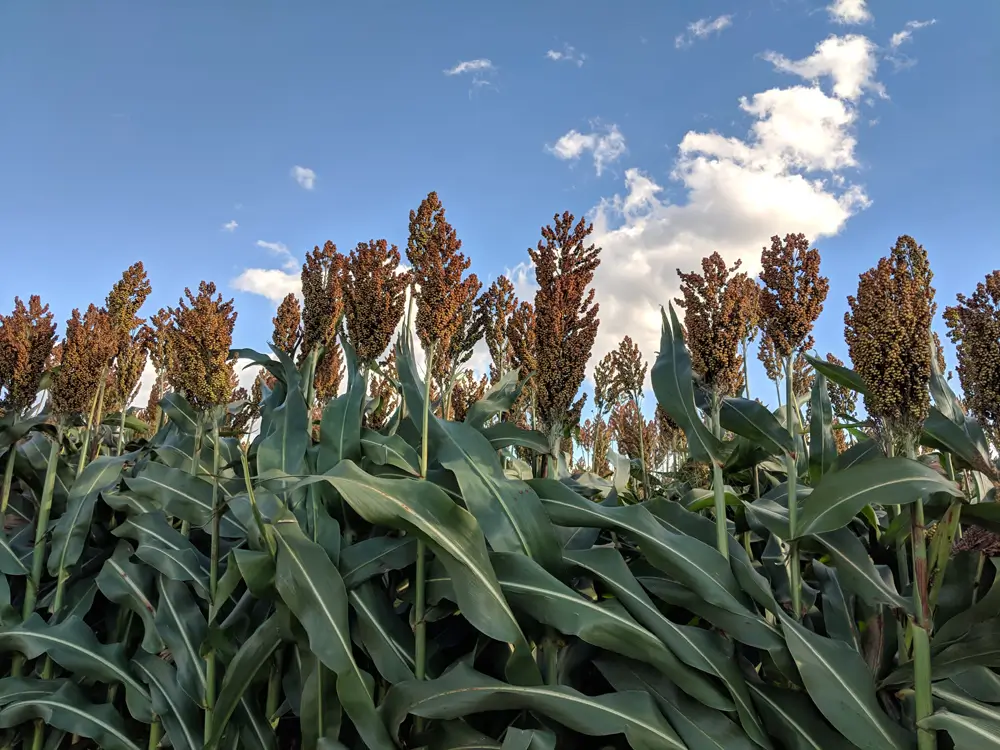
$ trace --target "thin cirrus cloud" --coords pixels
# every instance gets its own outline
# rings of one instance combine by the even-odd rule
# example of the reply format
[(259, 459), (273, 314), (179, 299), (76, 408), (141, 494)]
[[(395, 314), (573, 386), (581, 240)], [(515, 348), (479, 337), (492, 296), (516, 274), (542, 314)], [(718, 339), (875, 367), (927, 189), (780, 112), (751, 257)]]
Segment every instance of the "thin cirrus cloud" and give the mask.
[(307, 190), (313, 190), (317, 179), (316, 173), (313, 169), (297, 165), (291, 169), (291, 174), (298, 184), (303, 188)]
[(495, 67), (490, 59), (483, 58), (459, 62), (454, 66), (443, 71), (446, 76), (454, 76), (468, 74), (480, 74), (495, 71)]
[(552, 145), (546, 145), (545, 150), (559, 159), (565, 161), (576, 161), (588, 152), (592, 157), (596, 173), (599, 177), (609, 165), (619, 160), (627, 151), (625, 138), (616, 125), (612, 124), (600, 132), (581, 133), (574, 128), (562, 136)]
[(836, 23), (844, 25), (855, 25), (869, 23), (872, 19), (872, 15), (867, 6), (866, 0), (834, 0), (826, 9), (831, 20)]
[(685, 32), (675, 37), (675, 47), (682, 48), (691, 46), (695, 41), (705, 39), (714, 34), (718, 34), (732, 25), (732, 15), (722, 15), (713, 19), (706, 17), (690, 23)]
[(895, 33), (890, 37), (888, 59), (897, 71), (911, 67), (917, 63), (916, 59), (904, 53), (901, 47), (912, 41), (914, 32), (936, 24), (936, 19), (924, 20), (926, 21), (913, 20), (906, 22), (903, 29)]
[(236, 220), (231, 220), (222, 226), (222, 229), (228, 232), (233, 232), (237, 229), (239, 225)]
[(556, 62), (562, 62), (574, 64), (578, 67), (582, 67), (586, 59), (586, 55), (577, 51), (572, 45), (565, 44), (562, 50), (549, 49), (545, 55), (547, 59)]

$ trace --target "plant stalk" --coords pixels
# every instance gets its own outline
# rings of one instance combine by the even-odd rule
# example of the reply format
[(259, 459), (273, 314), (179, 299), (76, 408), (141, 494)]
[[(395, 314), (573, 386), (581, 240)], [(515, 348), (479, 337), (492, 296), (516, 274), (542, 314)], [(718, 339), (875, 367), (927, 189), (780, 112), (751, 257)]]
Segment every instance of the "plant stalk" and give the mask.
[[(936, 750), (936, 731), (920, 729), (919, 722), (933, 713), (932, 684), (930, 645), (930, 606), (928, 598), (929, 571), (927, 557), (923, 497), (918, 497), (914, 503), (911, 516), (911, 541), (913, 549), (913, 598), (915, 614), (910, 623), (913, 660), (914, 664), (915, 720), (918, 724), (918, 750)], [(915, 449), (911, 441), (907, 448), (908, 459), (916, 460)]]
[(648, 469), (646, 463), (644, 439), (645, 423), (639, 405), (639, 400), (638, 395), (633, 396), (639, 420), (639, 436), (640, 458), (642, 469), (644, 491), (646, 500), (651, 499), (651, 492)]
[(159, 747), (162, 734), (162, 726), (159, 720), (154, 720), (150, 727), (149, 737), (147, 746), (147, 750), (155, 750)]
[(97, 408), (98, 398), (102, 388), (99, 386), (93, 397), (83, 436), (83, 442), (80, 449), (76, 472), (78, 478), (86, 464), (89, 450), (93, 425)]
[(6, 455), (6, 459), (4, 468), (2, 488), (0, 496), (0, 517), (5, 518), (11, 492), (13, 477), (13, 473), (16, 457), (16, 452), (17, 442), (15, 441), (10, 446)]
[(124, 436), (126, 417), (126, 407), (123, 405), (120, 416), (119, 428), (118, 432), (116, 450), (116, 456), (120, 456), (123, 452), (125, 443)]
[[(418, 539), (417, 546), (414, 622), (415, 636), (415, 679), (424, 680), (426, 676), (426, 579), (427, 557), (426, 543), (422, 539)], [(423, 404), (420, 467), (421, 478), (426, 481), (428, 466), (430, 401), (431, 385), (431, 376), (436, 346), (436, 343), (431, 346), (426, 359), (425, 388)], [(419, 733), (423, 727), (423, 721), (417, 716), (415, 727)]]
[(102, 378), (99, 386), (97, 404), (92, 426), (94, 434), (91, 440), (91, 444), (90, 448), (91, 454), (88, 460), (92, 461), (96, 459), (100, 452), (100, 428), (103, 420), (104, 398), (105, 400), (108, 367), (107, 364), (102, 372)]
[[(190, 474), (195, 477), (198, 477), (200, 470), (200, 459), (203, 428), (200, 420), (195, 427), (195, 433), (193, 443), (192, 455), (189, 470)], [(186, 538), (190, 532), (190, 524), (186, 521), (182, 521), (181, 532)]]
[[(785, 456), (788, 497), (789, 527), (790, 534), (788, 571), (792, 606), (794, 617), (799, 621), (802, 616), (800, 555), (798, 543), (796, 539), (798, 516), (797, 485), (797, 458), (795, 450)], [(793, 449), (797, 447), (798, 438), (796, 428), (797, 421), (794, 417), (796, 410), (794, 388), (793, 355), (785, 357), (786, 413), (786, 425), (793, 442)]]
[[(725, 558), (729, 557), (727, 520), (725, 498), (723, 473), (721, 465), (714, 459), (712, 462), (713, 476), (714, 506), (715, 520), (718, 552)], [(712, 426), (716, 437), (721, 439), (722, 431), (720, 412), (720, 397), (718, 393), (712, 393)]]
[[(213, 414), (212, 436), (213, 440), (212, 520), (210, 560), (210, 599), (214, 606), (219, 606), (217, 601), (219, 573), (222, 506), (220, 499), (223, 494), (219, 491), (218, 480), (221, 462), (219, 423), (218, 416)], [(206, 655), (205, 726), (205, 736), (210, 737), (212, 733), (217, 684), (216, 674), (217, 662), (216, 652), (213, 647)]]

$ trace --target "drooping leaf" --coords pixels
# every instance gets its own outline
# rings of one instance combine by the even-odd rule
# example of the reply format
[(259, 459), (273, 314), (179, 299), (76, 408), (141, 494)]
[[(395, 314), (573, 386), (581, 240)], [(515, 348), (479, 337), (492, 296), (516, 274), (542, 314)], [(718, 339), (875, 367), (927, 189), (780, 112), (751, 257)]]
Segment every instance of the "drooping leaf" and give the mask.
[(139, 617), (143, 630), (142, 648), (147, 652), (155, 654), (163, 650), (163, 642), (156, 630), (155, 621), (155, 607), (152, 602), (150, 593), (155, 587), (154, 574), (151, 569), (131, 563), (132, 547), (127, 542), (120, 540), (111, 558), (107, 559), (96, 579), (96, 583), (102, 594), (110, 601), (125, 607)]
[(498, 451), (511, 446), (516, 446), (529, 449), (539, 453), (549, 453), (549, 445), (547, 437), (541, 432), (537, 430), (529, 430), (518, 427), (515, 422), (500, 422), (480, 430), (484, 436), (489, 442), (493, 449)]
[(651, 381), (657, 401), (686, 434), (692, 460), (710, 463), (723, 461), (725, 452), (723, 444), (712, 433), (700, 418), (696, 408), (691, 359), (684, 342), (683, 329), (671, 304), (669, 314), (661, 309), (662, 323), (660, 349), (656, 360), (651, 370)]
[(723, 398), (719, 415), (721, 424), (724, 429), (741, 436), (762, 447), (772, 455), (790, 454), (795, 452), (795, 444), (787, 428), (782, 425), (768, 408), (758, 401), (740, 398)]
[(411, 536), (380, 536), (363, 540), (342, 550), (339, 567), (346, 587), (352, 589), (369, 579), (389, 571), (403, 569), (414, 563), (416, 559), (417, 538)]
[(191, 582), (202, 597), (208, 598), (209, 565), (207, 560), (190, 541), (169, 524), (161, 511), (130, 517), (112, 531), (117, 536), (134, 540), (139, 544), (134, 555), (171, 580), (182, 582)]
[(843, 387), (863, 395), (866, 391), (866, 387), (862, 378), (853, 370), (844, 366), (835, 364), (805, 353), (806, 359), (818, 374)]
[(749, 682), (749, 687), (754, 701), (772, 737), (780, 741), (787, 750), (855, 750), (856, 746), (849, 742), (826, 722), (806, 695), (801, 692), (783, 689), (759, 683)]
[(822, 593), (822, 614), (828, 636), (846, 643), (856, 650), (860, 650), (860, 647), (854, 613), (854, 601), (852, 596), (845, 593), (839, 582), (836, 569), (825, 566), (819, 560), (812, 560), (812, 571), (818, 582)]
[(799, 537), (831, 531), (844, 527), (868, 504), (896, 505), (907, 504), (935, 493), (943, 493), (956, 497), (963, 496), (959, 488), (933, 469), (913, 460), (905, 458), (884, 458), (871, 460), (853, 467), (825, 476), (823, 480), (803, 502), (797, 532)]
[(884, 457), (883, 450), (877, 441), (869, 439), (865, 439), (854, 444), (843, 453), (837, 456), (834, 467), (834, 471), (839, 471), (850, 468), (869, 460)]
[(557, 737), (553, 732), (542, 730), (525, 730), (510, 726), (506, 732), (501, 750), (556, 750)]
[(203, 750), (203, 723), (201, 714), (197, 705), (180, 687), (176, 670), (161, 658), (148, 653), (137, 653), (133, 663), (142, 680), (148, 685), (151, 693), (153, 710), (162, 723), (166, 734), (174, 748), (178, 750)]
[(411, 446), (398, 434), (386, 435), (366, 429), (361, 434), (360, 445), (364, 457), (378, 465), (386, 465), (398, 468), (414, 476), (420, 476), (420, 458), (415, 449)]
[(787, 643), (809, 695), (822, 714), (843, 736), (863, 750), (905, 750), (912, 747), (912, 740), (902, 728), (890, 720), (879, 705), (872, 676), (858, 652), (844, 643), (823, 637), (811, 632), (786, 615), (780, 615)]
[(449, 672), (436, 680), (402, 683), (392, 687), (386, 697), (383, 710), (388, 725), (398, 737), (399, 728), (407, 713), (431, 719), (453, 719), (484, 711), (518, 709), (530, 709), (583, 734), (601, 737), (624, 734), (633, 750), (665, 750), (669, 748), (684, 749), (684, 744), (660, 713), (649, 694), (638, 691), (628, 691), (590, 697), (565, 686), (516, 686), (507, 684), (481, 674), (461, 662)]
[(934, 714), (920, 721), (919, 725), (925, 729), (945, 731), (950, 735), (955, 745), (955, 750), (993, 750), (1000, 747), (1000, 721), (987, 721), (983, 719), (965, 716), (947, 711), (939, 711)]
[[(383, 679), (392, 684), (414, 679), (415, 662), (415, 645), (413, 633), (393, 611), (390, 598), (374, 581), (368, 580), (348, 592), (350, 604), (357, 616), (358, 631), (365, 648)], [(428, 645), (433, 647), (433, 640)]]
[(159, 596), (155, 620), (157, 631), (170, 651), (177, 670), (177, 682), (188, 697), (200, 705), (205, 693), (206, 677), (202, 649), (208, 634), (207, 622), (185, 583), (169, 579), (161, 575), (157, 580)]
[[(126, 477), (125, 482), (133, 492), (151, 500), (169, 514), (199, 528), (208, 526), (212, 519), (212, 484), (181, 469), (172, 468), (150, 461), (142, 467), (135, 477)], [(238, 520), (228, 513), (222, 517), (220, 532), (227, 538), (244, 538), (247, 534), (247, 528)]]
[(321, 739), (336, 739), (340, 733), (342, 718), (342, 710), (335, 687), (336, 676), (311, 652), (299, 645), (296, 652), (302, 678), (299, 715), (304, 747), (317, 746)]
[(504, 372), (497, 383), (493, 384), (482, 398), (473, 404), (466, 413), (465, 423), (478, 430), (482, 430), (490, 419), (496, 415), (509, 410), (516, 401), (522, 389), (522, 383), (519, 379), (519, 370), (515, 368)]

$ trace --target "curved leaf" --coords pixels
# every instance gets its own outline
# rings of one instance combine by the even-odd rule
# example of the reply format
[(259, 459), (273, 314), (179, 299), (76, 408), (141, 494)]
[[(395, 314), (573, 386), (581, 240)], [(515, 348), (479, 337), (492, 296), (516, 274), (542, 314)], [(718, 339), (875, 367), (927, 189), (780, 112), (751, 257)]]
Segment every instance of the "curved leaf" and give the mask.
[(782, 425), (768, 408), (758, 401), (739, 398), (723, 398), (719, 415), (721, 424), (724, 429), (741, 436), (764, 448), (772, 455), (795, 453), (795, 443), (787, 428)]
[(202, 649), (208, 636), (207, 622), (185, 583), (171, 580), (161, 575), (157, 580), (159, 597), (155, 620), (157, 631), (170, 651), (177, 671), (177, 682), (190, 699), (201, 705), (207, 683)]
[(841, 386), (860, 394), (865, 394), (866, 388), (864, 381), (854, 370), (841, 365), (837, 365), (805, 353), (805, 358), (818, 374)]
[(920, 727), (926, 729), (945, 731), (950, 735), (955, 745), (955, 750), (989, 750), (1000, 748), (1000, 722), (973, 718), (945, 711), (939, 711), (919, 722)]
[(681, 427), (686, 435), (691, 456), (696, 461), (721, 463), (726, 453), (722, 442), (716, 438), (700, 418), (696, 408), (691, 359), (685, 345), (683, 329), (671, 304), (669, 308), (669, 320), (667, 313), (661, 309), (662, 323), (660, 349), (650, 375), (653, 388), (657, 401), (677, 424)]
[(176, 670), (162, 659), (148, 653), (138, 653), (133, 662), (136, 669), (150, 689), (153, 710), (162, 723), (173, 748), (177, 750), (203, 750), (203, 720), (199, 709), (195, 702), (180, 688)]
[(202, 598), (208, 598), (209, 565), (206, 558), (196, 549), (192, 543), (169, 524), (161, 511), (130, 517), (112, 531), (114, 535), (135, 540), (139, 544), (134, 555), (171, 580), (192, 583)]
[[(147, 497), (169, 514), (199, 528), (209, 525), (212, 519), (212, 500), (213, 488), (210, 482), (194, 477), (187, 471), (148, 461), (134, 477), (124, 477), (129, 488), (139, 496)], [(227, 538), (244, 538), (247, 534), (247, 528), (229, 513), (222, 517), (220, 532)]]
[(148, 593), (154, 586), (154, 573), (148, 569), (131, 563), (132, 548), (126, 541), (119, 541), (114, 553), (105, 563), (95, 580), (98, 588), (107, 599), (128, 609), (140, 618), (143, 628), (142, 649), (149, 653), (159, 653), (163, 648), (163, 642), (156, 631), (155, 620), (155, 608)]
[(394, 537), (382, 536), (363, 540), (342, 550), (339, 563), (339, 568), (346, 587), (352, 589), (369, 579), (389, 571), (403, 569), (413, 564), (416, 559), (417, 538), (410, 536)]
[[(357, 616), (358, 631), (365, 648), (383, 679), (392, 684), (414, 679), (414, 671), (416, 667), (414, 634), (393, 611), (391, 599), (374, 581), (368, 580), (349, 592), (348, 598)], [(427, 645), (433, 647), (433, 641)]]
[(519, 377), (519, 370), (516, 368), (505, 371), (498, 381), (489, 388), (484, 397), (476, 402), (469, 408), (464, 421), (470, 426), (481, 431), (490, 419), (496, 415), (509, 410), (516, 401), (522, 389)]
[(400, 435), (396, 434), (386, 436), (372, 430), (366, 429), (361, 433), (360, 446), (364, 457), (378, 465), (388, 465), (401, 469), (414, 476), (420, 476), (419, 464), (420, 458), (415, 449), (406, 442)]
[(550, 449), (547, 437), (541, 432), (537, 430), (529, 430), (518, 427), (515, 422), (500, 422), (480, 430), (494, 449), (498, 451), (511, 446), (516, 446), (526, 448), (542, 454), (548, 453)]
[(833, 412), (826, 380), (822, 373), (817, 373), (812, 387), (809, 453), (809, 470), (811, 482), (816, 485), (825, 474), (833, 470), (838, 455), (833, 433)]
[(462, 662), (437, 680), (403, 683), (392, 687), (386, 697), (382, 710), (392, 731), (398, 735), (400, 724), (408, 714), (434, 719), (453, 719), (484, 711), (518, 709), (530, 709), (583, 734), (600, 737), (624, 734), (633, 750), (684, 750), (684, 744), (660, 713), (649, 694), (638, 691), (627, 691), (598, 696), (588, 696), (567, 687), (513, 686), (482, 675)]
[(884, 458), (872, 460), (826, 476), (805, 500), (800, 511), (798, 537), (836, 530), (846, 525), (868, 504), (898, 505), (912, 503), (918, 498), (937, 493), (944, 493), (954, 497), (962, 497), (959, 487), (931, 468), (908, 458)]
[(801, 692), (781, 689), (749, 681), (749, 688), (755, 703), (773, 738), (781, 741), (787, 750), (855, 750), (856, 746), (849, 742), (826, 722), (806, 695)]
[(323, 410), (320, 428), (320, 440), (316, 463), (317, 470), (322, 473), (329, 470), (345, 459), (356, 461), (360, 459), (364, 447), (362, 440), (362, 413), (365, 397), (367, 382), (357, 371), (355, 350), (346, 338), (342, 338), (344, 352), (347, 365), (348, 381), (346, 392), (331, 400)]
[(912, 613), (912, 600), (902, 596), (892, 587), (880, 575), (863, 544), (850, 529), (843, 528), (815, 536), (816, 540), (825, 547), (835, 562), (837, 571), (844, 588), (855, 594), (868, 604), (874, 605), (883, 604)]

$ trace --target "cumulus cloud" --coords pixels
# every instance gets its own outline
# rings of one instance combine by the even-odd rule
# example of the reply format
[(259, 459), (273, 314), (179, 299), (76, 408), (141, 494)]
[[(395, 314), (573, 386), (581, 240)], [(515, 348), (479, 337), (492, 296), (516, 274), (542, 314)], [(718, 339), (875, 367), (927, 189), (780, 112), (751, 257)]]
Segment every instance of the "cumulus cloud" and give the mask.
[(586, 59), (586, 55), (577, 51), (573, 46), (566, 44), (561, 51), (550, 49), (546, 52), (546, 58), (556, 62), (566, 62), (574, 64), (578, 67), (582, 67)]
[(850, 25), (867, 23), (872, 20), (872, 15), (867, 7), (866, 0), (835, 0), (826, 8), (832, 21), (839, 24)]
[(301, 297), (301, 287), (300, 274), (279, 269), (247, 268), (230, 283), (234, 289), (264, 296), (276, 304), (282, 300), (291, 292)]
[(682, 48), (690, 46), (697, 40), (704, 39), (713, 34), (718, 34), (732, 25), (732, 15), (722, 15), (713, 19), (703, 18), (689, 24), (685, 33), (678, 35), (675, 39), (675, 47)]
[(845, 40), (827, 40), (808, 61), (786, 61), (788, 70), (809, 79), (832, 78), (832, 94), (815, 84), (771, 89), (740, 98), (738, 107), (753, 120), (748, 132), (740, 136), (691, 129), (680, 141), (670, 175), (673, 196), (681, 189), (681, 198), (667, 198), (666, 182), (636, 167), (626, 169), (623, 190), (601, 201), (590, 213), (595, 229), (591, 239), (604, 250), (594, 283), (600, 308), (601, 324), (593, 354), (592, 365), (627, 334), (637, 341), (648, 360), (654, 357), (659, 345), (660, 309), (679, 294), (677, 269), (694, 270), (705, 256), (717, 250), (729, 263), (742, 260), (744, 270), (758, 272), (761, 249), (775, 233), (804, 232), (813, 242), (839, 233), (853, 214), (871, 205), (862, 185), (854, 183), (858, 116), (856, 99), (864, 89), (873, 89), (877, 63), (871, 42), (850, 42), (855, 51), (866, 51), (867, 58), (831, 55), (831, 49), (843, 52)]
[(293, 177), (300, 186), (307, 190), (313, 190), (316, 182), (317, 176), (314, 170), (309, 168), (297, 165), (292, 168), (291, 173)]
[(574, 128), (559, 138), (554, 145), (546, 145), (546, 150), (561, 160), (575, 161), (588, 151), (592, 156), (597, 175), (600, 176), (606, 167), (620, 159), (627, 151), (625, 138), (616, 125), (612, 124), (600, 132), (581, 133)]
[(833, 93), (839, 98), (855, 101), (866, 91), (871, 91), (885, 97), (884, 87), (874, 79), (877, 68), (876, 45), (863, 35), (852, 34), (845, 36), (831, 36), (818, 44), (813, 54), (800, 60), (791, 60), (779, 53), (772, 51), (764, 52), (763, 57), (774, 65), (779, 71), (796, 75), (809, 80), (817, 81), (829, 77), (833, 83)]
[(223, 225), (223, 229), (228, 232), (234, 232), (239, 225), (235, 220), (232, 220)]

